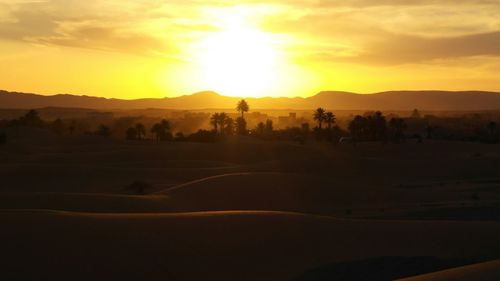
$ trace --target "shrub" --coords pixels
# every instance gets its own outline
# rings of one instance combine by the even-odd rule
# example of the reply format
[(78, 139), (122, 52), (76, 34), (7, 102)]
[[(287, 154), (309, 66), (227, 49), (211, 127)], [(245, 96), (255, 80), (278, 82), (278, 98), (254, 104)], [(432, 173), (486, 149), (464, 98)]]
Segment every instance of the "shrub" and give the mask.
[(146, 182), (142, 181), (134, 181), (134, 182), (126, 187), (126, 189), (131, 191), (132, 192), (137, 195), (142, 195), (146, 194), (146, 190), (151, 189), (152, 185)]
[(220, 135), (215, 132), (216, 131), (199, 130), (198, 132), (192, 134), (187, 137), (187, 140), (193, 142), (216, 142), (220, 140), (221, 139)]

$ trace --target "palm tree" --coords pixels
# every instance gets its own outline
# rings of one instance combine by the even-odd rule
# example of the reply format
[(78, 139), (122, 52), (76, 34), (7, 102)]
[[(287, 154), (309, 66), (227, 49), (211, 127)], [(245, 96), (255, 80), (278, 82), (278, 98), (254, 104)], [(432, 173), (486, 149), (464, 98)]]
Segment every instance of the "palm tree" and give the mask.
[(357, 141), (362, 139), (366, 129), (367, 119), (364, 117), (360, 115), (356, 115), (353, 120), (349, 123), (348, 129), (350, 132), (353, 139)]
[(267, 121), (266, 119), (265, 128), (265, 132), (269, 134), (273, 132), (273, 121), (269, 119)]
[(228, 116), (225, 120), (224, 124), (225, 126), (225, 134), (229, 135), (233, 135), (235, 130), (235, 126), (234, 123), (235, 123), (233, 119), (229, 117)]
[(326, 122), (328, 126), (328, 130), (331, 130), (332, 126), (336, 121), (336, 116), (331, 112), (327, 112), (325, 115), (325, 119), (324, 121)]
[(255, 132), (259, 135), (263, 135), (265, 131), (265, 124), (263, 122), (259, 122), (255, 130)]
[(393, 140), (397, 143), (399, 143), (403, 137), (404, 135), (404, 131), (407, 127), (405, 120), (401, 118), (392, 118), (389, 123), (389, 125), (391, 128), (393, 132)]
[(387, 124), (385, 116), (379, 111), (375, 112), (374, 123), (375, 129), (374, 127), (375, 135), (375, 139), (379, 140), (383, 140), (385, 141), (387, 133)]
[(214, 127), (214, 131), (217, 132), (218, 132), (219, 119), (220, 119), (219, 113), (215, 113), (211, 116), (210, 120), (210, 124)]
[(240, 101), (239, 101), (237, 105), (237, 111), (241, 112), (241, 117), (244, 118), (244, 113), (249, 111), (249, 109), (250, 109), (248, 104), (244, 99)]
[(225, 131), (224, 131), (226, 120), (228, 117), (228, 115), (226, 113), (222, 112), (223, 113), (219, 113), (219, 117), (218, 121), (220, 128), (221, 135), (222, 133), (223, 135)]
[(151, 130), (152, 133), (156, 135), (156, 139), (159, 141), (160, 140), (165, 140), (167, 139), (169, 135), (169, 131), (171, 127), (170, 124), (170, 122), (164, 119), (159, 123), (155, 124), (154, 124)]
[(318, 108), (313, 114), (314, 120), (318, 122), (318, 125), (319, 129), (322, 129), (322, 125), (325, 120), (326, 115), (326, 111), (322, 108)]
[(236, 121), (236, 129), (238, 134), (241, 135), (246, 135), (247, 133), (247, 124), (246, 120), (242, 117), (238, 117)]
[(144, 125), (141, 123), (137, 123), (135, 126), (136, 133), (137, 135), (137, 139), (141, 140), (144, 135), (145, 138), (146, 133), (146, 129)]

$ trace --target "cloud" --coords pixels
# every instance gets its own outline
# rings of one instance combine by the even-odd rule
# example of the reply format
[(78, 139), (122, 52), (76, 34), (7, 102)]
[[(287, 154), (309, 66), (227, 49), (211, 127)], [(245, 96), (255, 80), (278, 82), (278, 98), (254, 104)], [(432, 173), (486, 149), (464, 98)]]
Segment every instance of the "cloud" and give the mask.
[(286, 49), (297, 56), (308, 56), (316, 60), (339, 60), (359, 63), (396, 64), (423, 62), (436, 59), (475, 56), (498, 56), (498, 33), (500, 29), (500, 0), (296, 0), (284, 1), (244, 0), (240, 1), (220, 0), (110, 0), (106, 1), (92, 0), (14, 0), (0, 0), (0, 38), (41, 44), (124, 52), (148, 55), (168, 52), (175, 53), (200, 36), (220, 29), (206, 11), (229, 9), (235, 6), (242, 6), (252, 12), (258, 25), (265, 31), (288, 35), (292, 39)]
[[(9, 11), (8, 16), (0, 26), (0, 39), (6, 39), (41, 44), (125, 52), (141, 54), (148, 54), (164, 52), (169, 49), (168, 38), (162, 37), (157, 33), (151, 32), (142, 26), (144, 22), (140, 12), (150, 16), (150, 19), (155, 19), (160, 15), (152, 16), (147, 13), (156, 1), (152, 1), (143, 5), (129, 1), (121, 3), (109, 1), (105, 3), (93, 0), (84, 1), (68, 0), (51, 0), (49, 1), (28, 1), (10, 2), (9, 5), (0, 2)], [(163, 12), (162, 17), (167, 17)]]
[(500, 31), (494, 32), (470, 35), (446, 38), (428, 38), (395, 34), (387, 35), (381, 40), (370, 44), (364, 47), (364, 50), (352, 55), (344, 56), (338, 50), (334, 49), (328, 52), (316, 53), (310, 56), (312, 59), (325, 61), (338, 62), (352, 62), (362, 64), (390, 65), (405, 64), (424, 63), (439, 60), (446, 60), (481, 56), (496, 57), (500, 57)]
[(162, 40), (146, 34), (127, 31), (120, 31), (120, 29), (112, 26), (107, 26), (83, 22), (71, 23), (63, 23), (59, 24), (54, 35), (50, 36), (37, 36), (26, 40), (40, 44), (54, 45), (111, 51), (122, 51), (140, 54), (153, 54), (159, 52), (166, 52), (169, 48), (167, 44)]
[(366, 54), (356, 57), (359, 61), (387, 63), (411, 63), (427, 61), (439, 59), (444, 59), (479, 56), (500, 56), (500, 31), (486, 33), (469, 35), (447, 38), (427, 38), (397, 35), (389, 36), (385, 40), (369, 46)]

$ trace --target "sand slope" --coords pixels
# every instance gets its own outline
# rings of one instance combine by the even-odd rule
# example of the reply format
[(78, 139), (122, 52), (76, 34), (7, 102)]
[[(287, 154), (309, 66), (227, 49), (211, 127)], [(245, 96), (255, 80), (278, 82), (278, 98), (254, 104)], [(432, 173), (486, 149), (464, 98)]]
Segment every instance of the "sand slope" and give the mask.
[(170, 214), (97, 214), (28, 210), (24, 211), (4, 211), (0, 213), (0, 250), (3, 276), (8, 280), (222, 280), (292, 280), (308, 269), (332, 262), (354, 260), (383, 256), (424, 256), (451, 257), (489, 256), (500, 254), (500, 246), (497, 242), (500, 232), (500, 222), (444, 222), (364, 221), (344, 220), (316, 216), (276, 212), (221, 212)]
[(428, 274), (410, 278), (401, 279), (398, 281), (496, 281), (500, 280), (500, 260), (493, 261), (451, 269), (445, 270), (440, 272)]

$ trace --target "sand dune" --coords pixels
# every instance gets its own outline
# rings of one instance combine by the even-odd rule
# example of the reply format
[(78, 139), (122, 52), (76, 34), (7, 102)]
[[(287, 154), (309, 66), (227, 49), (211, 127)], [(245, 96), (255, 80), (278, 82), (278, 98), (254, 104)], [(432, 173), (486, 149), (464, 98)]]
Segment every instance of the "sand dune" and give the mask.
[[(466, 197), (459, 192), (452, 193), (441, 188), (435, 188), (430, 198), (426, 188), (379, 188), (354, 186), (330, 177), (311, 174), (272, 172), (246, 172), (244, 173), (232, 173), (206, 177), (184, 183), (142, 196), (120, 194), (59, 192), (8, 192), (0, 193), (0, 205), (4, 209), (42, 209), (87, 212), (106, 212), (129, 213), (213, 211), (246, 210), (288, 211), (328, 215), (353, 217), (367, 217), (397, 219), (413, 218), (436, 219), (496, 219), (499, 209), (494, 200), (488, 200), (468, 202)], [(422, 204), (420, 200), (432, 200), (432, 204)], [(155, 187), (162, 187), (157, 183)]]
[(109, 213), (160, 212), (169, 212), (168, 199), (166, 196), (138, 196), (130, 195), (79, 193), (62, 193), (40, 192), (11, 193), (1, 193), (0, 198), (0, 206), (4, 209), (38, 209), (85, 212)]
[(0, 212), (0, 244), (2, 259), (2, 276), (8, 280), (218, 280), (292, 280), (308, 269), (331, 262), (362, 259), (383, 256), (413, 256), (464, 257), (500, 254), (500, 246), (497, 242), (500, 234), (500, 222), (443, 222), (367, 221), (343, 220), (326, 217), (277, 212), (217, 212), (174, 214), (97, 214), (45, 211), (20, 210)]
[[(368, 190), (361, 195), (347, 185), (340, 185), (333, 179), (323, 176), (317, 176), (297, 173), (297, 174), (273, 172), (247, 172), (218, 175), (189, 182), (168, 189), (161, 192), (169, 197), (172, 209), (185, 211), (194, 210), (279, 210), (321, 213), (328, 213), (341, 208), (348, 208), (356, 204), (368, 204), (377, 194), (373, 191)], [(378, 195), (383, 196), (384, 192), (379, 190)]]
[(428, 274), (410, 278), (401, 279), (398, 281), (496, 281), (500, 280), (500, 260), (493, 261), (450, 269), (439, 272)]
[[(32, 140), (30, 147), (11, 142), (1, 153), (0, 174), (2, 181), (0, 200), (0, 259), (2, 263), (1, 280), (251, 280), (268, 281), (293, 280), (312, 270), (345, 262), (358, 266), (359, 261), (388, 257), (434, 257), (442, 259), (481, 258), (494, 259), (500, 257), (500, 221), (489, 221), (462, 221), (468, 207), (480, 207), (488, 200), (498, 209), (498, 151), (493, 146), (434, 142), (421, 146), (410, 144), (401, 145), (361, 144), (357, 147), (343, 146), (299, 145), (258, 141), (238, 143), (204, 144), (176, 143), (159, 145), (110, 141), (88, 145), (79, 140), (61, 140), (61, 144), (49, 145)], [(439, 215), (440, 221), (407, 221), (406, 207), (424, 212), (433, 208), (446, 208), (448, 203), (462, 212), (454, 217), (455, 221), (446, 221), (448, 215)], [(136, 180), (143, 180), (152, 184), (149, 195), (129, 195), (125, 187)], [(347, 220), (339, 217), (359, 218), (366, 216), (392, 220)], [(412, 219), (437, 217), (419, 213)], [(471, 157), (479, 152), (482, 157)], [(373, 209), (375, 216), (367, 215)]]

